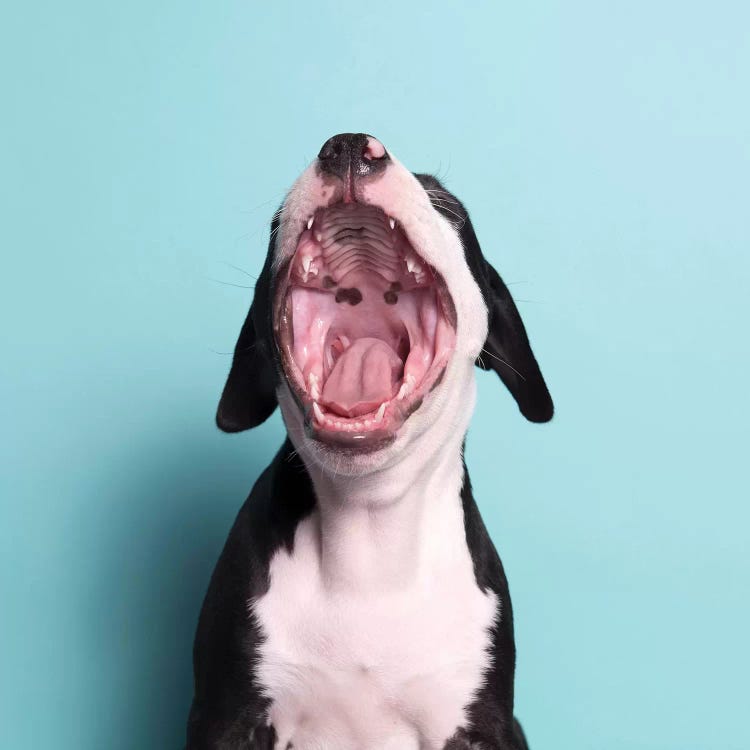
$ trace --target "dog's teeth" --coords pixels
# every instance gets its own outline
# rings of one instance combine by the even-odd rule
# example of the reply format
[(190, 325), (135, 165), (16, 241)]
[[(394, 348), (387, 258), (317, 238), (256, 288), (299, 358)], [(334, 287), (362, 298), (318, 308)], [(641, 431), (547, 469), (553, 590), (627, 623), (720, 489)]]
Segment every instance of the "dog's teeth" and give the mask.
[(304, 273), (306, 276), (309, 272), (312, 261), (312, 257), (308, 255), (303, 255), (301, 260)]
[(390, 227), (393, 231), (395, 229), (396, 221), (394, 218), (390, 217), (389, 216), (389, 221)]
[(313, 400), (316, 401), (320, 398), (320, 393), (318, 384), (319, 380), (317, 375), (311, 372), (308, 376), (308, 389)]
[(404, 381), (401, 386), (397, 395), (397, 400), (402, 400), (411, 393), (413, 389), (415, 384), (415, 378), (411, 373), (406, 375)]
[(364, 420), (364, 427), (367, 428), (371, 427), (372, 423), (372, 421), (368, 419)]
[(383, 402), (378, 409), (375, 415), (374, 420), (376, 422), (381, 422), (384, 416), (385, 411), (386, 407), (386, 402)]
[(363, 425), (364, 426), (362, 422), (355, 422), (353, 425), (354, 429), (359, 430), (363, 429)]
[(316, 401), (313, 401), (313, 410), (315, 417), (319, 423), (323, 424), (326, 420), (324, 415), (321, 409)]
[(420, 259), (411, 254), (406, 256), (405, 261), (408, 273), (412, 273), (418, 283), (422, 283), (425, 277), (424, 267)]
[(316, 231), (315, 234), (315, 238), (318, 243), (321, 243), (323, 238), (322, 232), (318, 231)]
[(314, 222), (314, 216), (311, 216), (308, 221), (307, 224), (307, 228), (309, 231), (312, 227)]
[(413, 273), (417, 276), (420, 276), (422, 272), (422, 267), (420, 262), (418, 258), (411, 254), (406, 256), (406, 260), (407, 273)]

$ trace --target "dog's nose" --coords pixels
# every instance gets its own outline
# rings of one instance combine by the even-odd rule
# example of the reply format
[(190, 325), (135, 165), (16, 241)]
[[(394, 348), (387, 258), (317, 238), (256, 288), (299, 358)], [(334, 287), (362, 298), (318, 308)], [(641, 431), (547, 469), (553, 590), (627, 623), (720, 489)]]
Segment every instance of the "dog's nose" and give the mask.
[(323, 144), (318, 156), (320, 168), (326, 173), (337, 176), (343, 180), (350, 170), (353, 176), (365, 176), (374, 174), (385, 169), (390, 158), (384, 146), (372, 136), (362, 133), (344, 133), (332, 137)]

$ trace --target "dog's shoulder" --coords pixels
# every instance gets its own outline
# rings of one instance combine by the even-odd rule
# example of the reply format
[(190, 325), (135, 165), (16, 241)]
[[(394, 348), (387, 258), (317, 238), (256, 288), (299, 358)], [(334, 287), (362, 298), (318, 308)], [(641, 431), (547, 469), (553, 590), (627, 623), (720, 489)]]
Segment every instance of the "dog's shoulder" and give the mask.
[(272, 462), (259, 477), (250, 494), (237, 515), (211, 581), (208, 595), (241, 596), (244, 601), (263, 595), (268, 589), (268, 564), (278, 548), (283, 547), (292, 550), (296, 527), (312, 510), (316, 502), (309, 475), (287, 439)]
[(280, 547), (293, 548), (296, 527), (313, 509), (315, 501), (309, 476), (287, 440), (271, 463), (259, 478), (236, 518), (212, 576), (200, 615), (194, 646), (195, 694), (189, 725), (197, 747), (202, 747), (206, 737), (226, 737), (237, 731), (251, 731), (263, 714), (267, 704), (254, 680), (251, 665), (257, 661), (257, 651), (262, 635), (251, 609), (252, 602), (269, 591), (269, 562)]
[(474, 700), (467, 707), (470, 728), (482, 736), (495, 738), (499, 742), (515, 729), (512, 719), (513, 707), (513, 679), (515, 663), (515, 649), (513, 615), (509, 588), (504, 568), (496, 548), (485, 525), (473, 493), (468, 471), (464, 467), (464, 479), (461, 494), (464, 516), (464, 526), (468, 550), (472, 560), (476, 584), (483, 591), (492, 591), (496, 597), (499, 613), (491, 629), (492, 646), (488, 656), (488, 664), (482, 684), (475, 694)]

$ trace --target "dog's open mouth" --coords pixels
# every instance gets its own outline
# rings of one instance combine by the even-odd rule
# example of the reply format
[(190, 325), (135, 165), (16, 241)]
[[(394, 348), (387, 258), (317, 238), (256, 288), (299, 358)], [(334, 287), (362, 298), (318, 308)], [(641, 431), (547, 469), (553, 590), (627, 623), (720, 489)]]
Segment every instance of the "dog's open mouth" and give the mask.
[(399, 427), (421, 404), (426, 394), (439, 382), (455, 344), (455, 310), (444, 281), (416, 253), (401, 226), (377, 207), (356, 203), (342, 203), (316, 211), (301, 233), (294, 255), (276, 287), (275, 329), (285, 375), (305, 415), (306, 425), (313, 437), (338, 443), (367, 445), (394, 438)]

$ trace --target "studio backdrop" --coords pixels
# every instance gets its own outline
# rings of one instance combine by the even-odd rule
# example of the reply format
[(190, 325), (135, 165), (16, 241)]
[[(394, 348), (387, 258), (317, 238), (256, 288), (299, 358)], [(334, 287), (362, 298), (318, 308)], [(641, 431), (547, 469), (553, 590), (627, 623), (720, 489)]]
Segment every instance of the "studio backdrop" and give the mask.
[(748, 387), (750, 103), (750, 13), (743, 2), (354, 3), (135, 3), (16, 4), (2, 11), (0, 154), (2, 357), (0, 512), (0, 746), (5, 750), (180, 750), (192, 691), (191, 644), (202, 598), (233, 517), (285, 434), (278, 414), (257, 430), (235, 436), (218, 433), (213, 416), (267, 246), (270, 219), (292, 181), (333, 133), (371, 132), (412, 169), (435, 174), (467, 204), (485, 254), (510, 284), (557, 407), (549, 425), (527, 423), (494, 375), (478, 372), (479, 400), (466, 447), (476, 496), (511, 583), (518, 653), (516, 711), (535, 750), (748, 750), (749, 595)]

